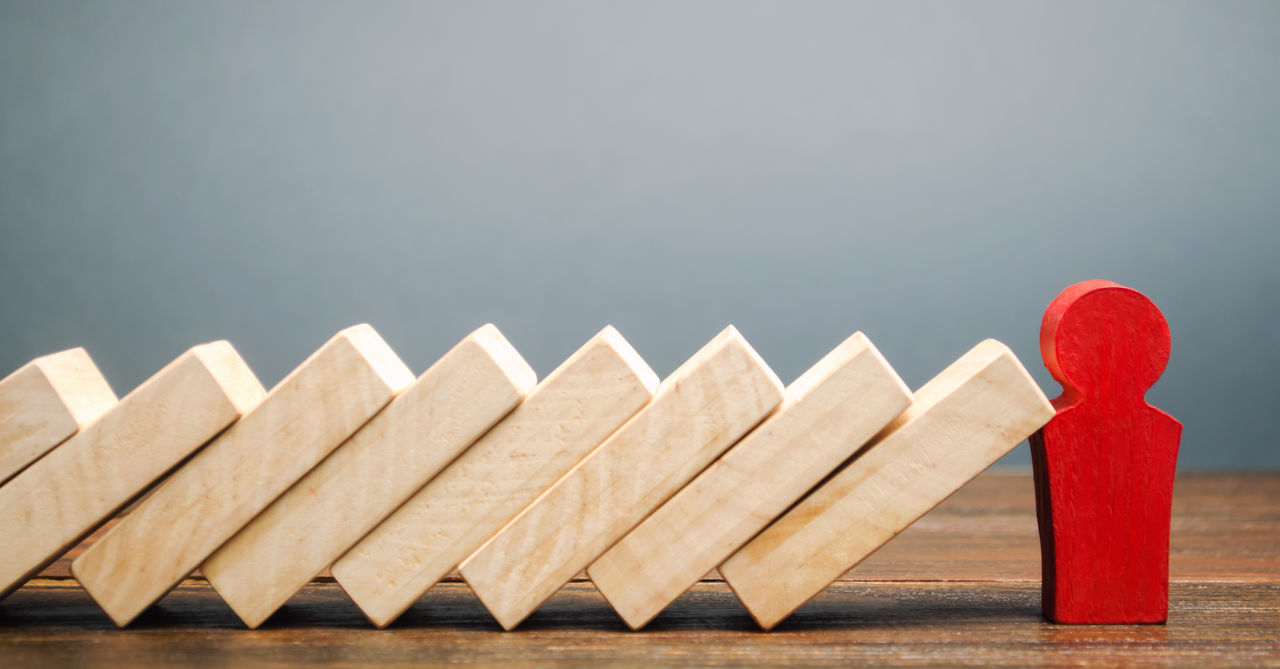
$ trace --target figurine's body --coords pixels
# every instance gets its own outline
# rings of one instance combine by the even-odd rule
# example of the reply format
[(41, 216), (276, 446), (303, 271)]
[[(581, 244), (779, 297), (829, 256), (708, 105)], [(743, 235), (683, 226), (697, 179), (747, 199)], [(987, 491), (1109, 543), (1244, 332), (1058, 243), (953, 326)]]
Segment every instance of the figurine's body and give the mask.
[(1069, 287), (1051, 303), (1041, 328), (1041, 347), (1046, 365), (1065, 390), (1053, 403), (1058, 414), (1031, 439), (1043, 560), (1043, 610), (1047, 618), (1060, 623), (1153, 623), (1167, 620), (1168, 558), (1172, 490), (1181, 423), (1145, 402), (1144, 393), (1161, 375), (1169, 356), (1170, 338), (1167, 324), (1156, 306), (1141, 293), (1107, 281), (1090, 281)]

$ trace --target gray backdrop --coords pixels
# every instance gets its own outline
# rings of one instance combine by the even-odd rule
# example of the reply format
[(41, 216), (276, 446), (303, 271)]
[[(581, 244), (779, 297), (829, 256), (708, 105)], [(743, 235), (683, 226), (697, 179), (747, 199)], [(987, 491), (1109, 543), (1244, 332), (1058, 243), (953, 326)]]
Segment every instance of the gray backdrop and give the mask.
[[(1038, 358), (1037, 333), (1043, 309), (1061, 288), (1080, 279), (1108, 278), (1137, 287), (1161, 305), (1173, 328), (1174, 360), (1148, 399), (1184, 421), (1183, 468), (1279, 467), (1274, 426), (1280, 195), (1280, 2), (601, 2), (413, 3), (46, 1), (0, 2), (0, 375), (43, 353), (83, 344), (121, 395), (191, 344), (227, 337), (270, 385), (343, 325), (370, 321), (417, 372), (469, 331), (492, 320), (543, 376), (603, 325), (615, 324), (660, 374), (666, 374), (728, 323), (736, 324), (787, 383), (854, 330), (866, 331), (914, 388), (987, 336), (1009, 343), (1051, 396), (1060, 392)], [(1027, 464), (1025, 445), (1004, 462)]]

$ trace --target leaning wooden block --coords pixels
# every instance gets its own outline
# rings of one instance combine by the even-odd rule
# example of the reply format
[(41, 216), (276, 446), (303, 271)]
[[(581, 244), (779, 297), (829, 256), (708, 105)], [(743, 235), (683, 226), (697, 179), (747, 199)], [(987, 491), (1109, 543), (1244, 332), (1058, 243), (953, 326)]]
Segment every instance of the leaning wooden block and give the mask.
[(257, 406), (167, 480), (72, 564), (73, 574), (113, 620), (122, 627), (175, 586), (215, 550), (362, 425), (413, 380), (413, 376), (370, 326), (362, 325), (343, 330), (287, 376)]
[(608, 326), (545, 379), (512, 412), (332, 566), (332, 575), (376, 626), (385, 627), (644, 405), (650, 398), (659, 380), (616, 330)]
[(0, 489), (0, 596), (7, 595), (82, 539), (186, 457), (223, 430), (263, 397), (264, 389), (232, 347), (225, 340), (192, 348), (135, 389), (103, 416), (21, 472)]
[(1001, 457), (1053, 416), (1052, 406), (1011, 351), (998, 341), (987, 339), (918, 390), (910, 407), (889, 425), (855, 459), (719, 566), (723, 577), (761, 626), (768, 630)]
[(774, 374), (733, 327), (727, 328), (662, 383), (651, 402), (461, 565), (459, 571), (495, 618), (505, 629), (512, 629), (540, 605), (774, 409), (782, 401), (783, 387)]
[(722, 576), (762, 628), (770, 629), (840, 576), (971, 480), (1052, 417), (1054, 409), (1013, 353), (1002, 343), (989, 339), (979, 344), (916, 392), (914, 402), (853, 461), (720, 565)]
[(487, 325), (468, 336), (420, 376), (418, 380), (202, 564), (201, 571), (242, 620), (251, 628), (257, 627), (322, 570), (345, 552), (521, 401), (535, 384), (535, 373), (493, 325)]
[(774, 413), (598, 559), (587, 570), (592, 581), (629, 626), (638, 630), (845, 461), (911, 403), (911, 392), (865, 335), (857, 332), (787, 387), (784, 401)]
[(84, 349), (76, 348), (34, 359), (0, 381), (0, 484), (7, 480), (53, 448), (100, 417), (116, 404), (117, 398)]

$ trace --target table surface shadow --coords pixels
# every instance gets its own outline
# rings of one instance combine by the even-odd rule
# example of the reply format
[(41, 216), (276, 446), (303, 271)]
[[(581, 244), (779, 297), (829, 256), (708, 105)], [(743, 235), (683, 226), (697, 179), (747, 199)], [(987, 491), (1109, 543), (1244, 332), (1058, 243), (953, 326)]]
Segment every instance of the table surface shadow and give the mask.
[(453, 579), (434, 588), (387, 630), (374, 630), (328, 575), (323, 574), (259, 629), (247, 630), (197, 573), (126, 629), (118, 630), (69, 576), (68, 563), (93, 537), (0, 603), (0, 666), (131, 666), (157, 663), (233, 665), (473, 664), (514, 666), (627, 665), (940, 665), (970, 664), (1008, 666), (1081, 664), (1280, 666), (1280, 474), (1191, 474), (1178, 477), (1171, 542), (1170, 618), (1165, 625), (1066, 626), (1047, 623), (1040, 614), (1039, 558), (1031, 480), (1025, 472), (992, 471), (979, 477), (770, 632), (761, 631), (714, 572), (638, 633), (629, 631), (588, 580), (574, 580), (513, 632), (503, 632), (465, 584)]

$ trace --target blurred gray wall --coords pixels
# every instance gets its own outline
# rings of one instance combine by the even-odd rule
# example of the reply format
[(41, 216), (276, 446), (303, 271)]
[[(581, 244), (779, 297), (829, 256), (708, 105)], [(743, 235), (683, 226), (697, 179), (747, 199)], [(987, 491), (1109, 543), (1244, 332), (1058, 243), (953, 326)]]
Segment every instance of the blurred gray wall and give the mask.
[[(1174, 360), (1148, 399), (1185, 422), (1182, 468), (1280, 467), (1275, 425), (1280, 229), (1280, 2), (631, 2), (54, 2), (0, 2), (0, 375), (43, 353), (83, 344), (121, 395), (191, 344), (227, 337), (270, 385), (343, 325), (370, 321), (417, 372), (472, 329), (494, 321), (543, 376), (607, 322), (613, 324), (664, 375), (727, 324), (736, 324), (787, 383), (854, 330), (865, 331), (915, 388), (983, 338), (996, 337), (1013, 347), (1051, 397), (1059, 392), (1038, 357), (1037, 332), (1044, 307), (1067, 283), (1106, 277), (1146, 291), (1166, 313), (1173, 331)], [(1024, 445), (1004, 463), (1028, 464)]]

